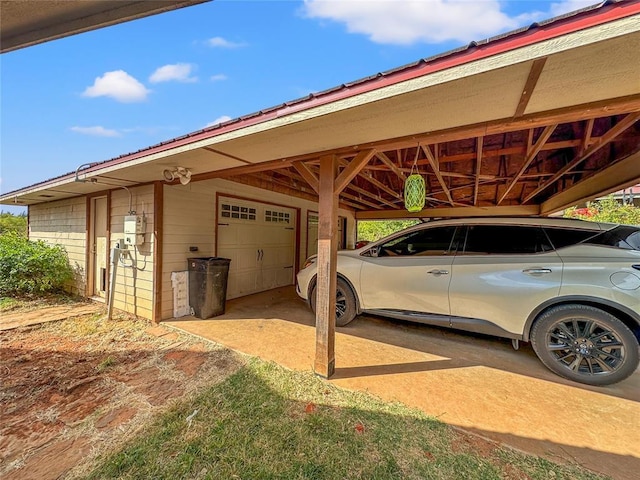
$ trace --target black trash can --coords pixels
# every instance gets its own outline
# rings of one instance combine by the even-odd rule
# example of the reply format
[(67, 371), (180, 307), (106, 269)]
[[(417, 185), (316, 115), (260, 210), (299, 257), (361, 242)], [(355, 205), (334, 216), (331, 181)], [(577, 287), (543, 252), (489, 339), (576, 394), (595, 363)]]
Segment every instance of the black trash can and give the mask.
[(206, 319), (225, 313), (225, 307), (230, 259), (215, 257), (201, 257), (197, 258), (188, 258), (189, 284), (189, 303), (194, 312), (195, 316), (202, 319)]

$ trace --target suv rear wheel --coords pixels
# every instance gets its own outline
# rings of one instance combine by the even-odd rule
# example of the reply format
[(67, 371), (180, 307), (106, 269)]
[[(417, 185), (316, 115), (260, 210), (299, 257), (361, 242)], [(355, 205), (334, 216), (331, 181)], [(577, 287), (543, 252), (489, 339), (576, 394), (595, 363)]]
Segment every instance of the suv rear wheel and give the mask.
[(534, 350), (544, 365), (559, 375), (578, 382), (593, 385), (609, 385), (625, 379), (635, 371), (639, 363), (638, 342), (631, 330), (621, 321), (605, 311), (586, 305), (571, 304), (554, 307), (542, 314), (534, 324), (531, 334), (531, 340)]

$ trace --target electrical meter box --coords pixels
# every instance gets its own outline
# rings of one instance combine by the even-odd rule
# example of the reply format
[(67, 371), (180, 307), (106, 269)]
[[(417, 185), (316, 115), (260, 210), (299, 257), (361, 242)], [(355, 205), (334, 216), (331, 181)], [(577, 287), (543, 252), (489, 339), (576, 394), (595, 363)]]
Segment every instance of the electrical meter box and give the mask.
[(124, 217), (124, 240), (126, 245), (142, 245), (144, 242), (144, 235), (146, 232), (146, 218), (142, 215), (128, 215)]

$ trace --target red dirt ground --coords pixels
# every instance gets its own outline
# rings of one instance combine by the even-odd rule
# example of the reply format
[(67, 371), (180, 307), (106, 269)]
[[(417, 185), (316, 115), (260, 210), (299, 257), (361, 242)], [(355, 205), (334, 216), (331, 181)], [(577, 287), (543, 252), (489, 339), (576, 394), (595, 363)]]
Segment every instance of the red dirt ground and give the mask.
[(3, 480), (30, 479), (42, 480), (81, 475), (89, 470), (97, 456), (123, 443), (159, 412), (165, 410), (175, 401), (224, 378), (242, 364), (240, 358), (229, 351), (203, 344), (160, 327), (148, 328), (144, 321), (127, 319), (108, 323), (99, 314), (0, 332), (0, 417), (0, 476)]

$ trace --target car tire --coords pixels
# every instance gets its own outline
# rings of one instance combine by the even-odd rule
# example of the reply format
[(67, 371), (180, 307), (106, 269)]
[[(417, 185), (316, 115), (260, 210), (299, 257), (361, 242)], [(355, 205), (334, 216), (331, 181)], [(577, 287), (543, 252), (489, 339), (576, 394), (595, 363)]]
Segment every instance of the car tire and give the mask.
[[(353, 320), (357, 314), (356, 300), (354, 292), (346, 281), (342, 278), (338, 278), (336, 287), (336, 326), (341, 327), (345, 326)], [(316, 312), (316, 302), (317, 290), (315, 284), (310, 295), (310, 302), (311, 308), (314, 313)]]
[(630, 329), (621, 320), (606, 312), (592, 306), (573, 304), (554, 307), (546, 311), (534, 323), (531, 333), (531, 340), (534, 351), (545, 366), (560, 376), (582, 383), (598, 386), (608, 385), (619, 382), (630, 376), (637, 369), (639, 362), (638, 341)]

